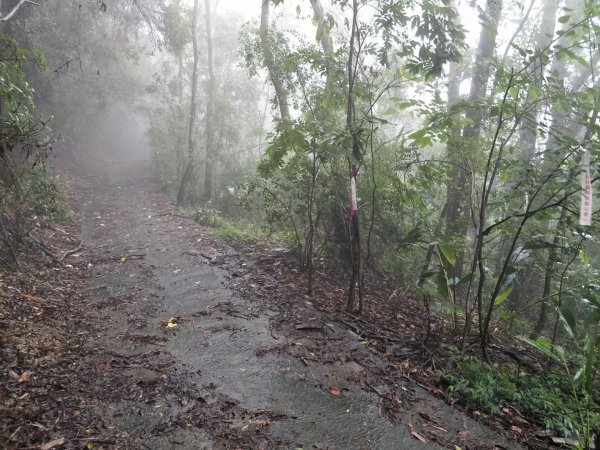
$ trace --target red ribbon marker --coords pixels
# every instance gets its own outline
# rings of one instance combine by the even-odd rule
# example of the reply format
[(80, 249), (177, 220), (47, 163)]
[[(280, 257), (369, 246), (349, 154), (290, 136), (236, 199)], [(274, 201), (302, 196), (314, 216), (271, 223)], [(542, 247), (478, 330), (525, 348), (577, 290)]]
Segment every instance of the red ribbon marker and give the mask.
[(356, 186), (356, 178), (358, 171), (355, 165), (352, 165), (351, 173), (350, 192), (350, 217), (354, 217), (357, 213), (357, 209)]
[(585, 226), (590, 226), (592, 223), (592, 211), (593, 195), (590, 170), (590, 154), (586, 151), (583, 156), (582, 161), (582, 172), (581, 176), (582, 192), (580, 211), (580, 225)]

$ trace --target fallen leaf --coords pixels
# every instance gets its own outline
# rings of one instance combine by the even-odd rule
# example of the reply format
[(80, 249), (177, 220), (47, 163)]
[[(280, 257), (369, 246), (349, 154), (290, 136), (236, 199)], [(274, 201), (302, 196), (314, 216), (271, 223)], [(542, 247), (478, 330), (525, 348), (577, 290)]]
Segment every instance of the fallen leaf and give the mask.
[(412, 431), (411, 433), (413, 437), (414, 437), (423, 443), (427, 443), (427, 439), (424, 437), (419, 433), (415, 431)]
[(18, 382), (21, 383), (29, 381), (31, 373), (31, 371), (25, 371), (27, 372), (23, 372), (18, 379)]
[(66, 438), (62, 437), (48, 442), (47, 443), (40, 446), (39, 450), (49, 450), (57, 446), (64, 444)]
[(38, 296), (26, 294), (23, 294), (23, 296), (26, 300), (38, 302), (46, 302), (47, 300)]
[(331, 389), (330, 388), (329, 393), (335, 396), (340, 396), (340, 394), (341, 394), (339, 389)]
[(250, 425), (252, 425), (256, 427), (262, 427), (267, 426), (270, 424), (270, 420), (268, 419), (255, 419), (257, 420), (252, 420), (250, 421)]

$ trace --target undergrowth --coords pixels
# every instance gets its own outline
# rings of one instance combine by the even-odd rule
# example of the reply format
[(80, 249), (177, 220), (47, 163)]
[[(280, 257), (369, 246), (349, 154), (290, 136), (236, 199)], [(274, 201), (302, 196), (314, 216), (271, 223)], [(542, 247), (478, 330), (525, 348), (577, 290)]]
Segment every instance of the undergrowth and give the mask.
[[(572, 386), (567, 377), (554, 372), (541, 371), (534, 373), (525, 373), (517, 367), (495, 368), (473, 356), (457, 355), (451, 357), (451, 369), (438, 370), (438, 374), (447, 385), (446, 393), (451, 401), (462, 400), (477, 406), (496, 416), (504, 416), (512, 408), (529, 420), (542, 425), (545, 429), (567, 437), (578, 437), (581, 432), (580, 427), (579, 406), (573, 395)], [(597, 407), (593, 413), (592, 422), (596, 427), (600, 425), (600, 411)]]
[(198, 208), (194, 210), (193, 217), (195, 221), (201, 225), (211, 228), (216, 237), (232, 245), (243, 245), (254, 244), (258, 241), (264, 238), (264, 233), (262, 229), (250, 221), (244, 220), (234, 220), (223, 217), (217, 210), (210, 208)]
[(69, 189), (68, 183), (58, 176), (54, 175), (43, 165), (36, 165), (31, 171), (30, 176), (24, 185), (24, 191), (25, 197), (29, 199), (30, 209), (30, 213), (48, 222), (65, 222), (73, 219), (74, 214), (67, 201)]

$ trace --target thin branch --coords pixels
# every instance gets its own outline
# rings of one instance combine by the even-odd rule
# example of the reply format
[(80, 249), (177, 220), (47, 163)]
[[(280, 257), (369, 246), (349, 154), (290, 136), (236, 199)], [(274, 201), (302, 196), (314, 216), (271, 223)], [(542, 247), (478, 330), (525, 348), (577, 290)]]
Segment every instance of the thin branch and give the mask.
[(32, 4), (36, 6), (39, 6), (39, 4), (33, 1), (29, 0), (20, 0), (18, 4), (14, 7), (12, 11), (11, 11), (4, 17), (0, 18), (0, 22), (5, 22), (11, 19), (16, 13), (24, 3), (28, 3)]

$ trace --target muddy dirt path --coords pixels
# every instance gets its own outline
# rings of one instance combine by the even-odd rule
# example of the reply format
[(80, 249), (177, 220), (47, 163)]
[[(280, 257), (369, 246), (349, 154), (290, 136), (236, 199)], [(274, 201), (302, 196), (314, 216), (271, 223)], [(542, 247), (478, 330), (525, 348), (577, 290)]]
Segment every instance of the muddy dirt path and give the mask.
[[(439, 442), (452, 449), (456, 443), (466, 448), (517, 448), (470, 418), (433, 397), (400, 374), (390, 385), (379, 384), (367, 374), (386, 363), (369, 354), (356, 336), (316, 311), (300, 298), (287, 326), (281, 319), (286, 307), (267, 297), (242, 296), (230, 286), (241, 283), (252, 262), (219, 243), (193, 221), (169, 214), (173, 205), (151, 184), (148, 163), (141, 162), (107, 164), (106, 170), (88, 174), (92, 187), (84, 206), (82, 232), (92, 274), (87, 287), (94, 326), (85, 349), (90, 381), (100, 393), (91, 408), (102, 418), (93, 432), (95, 448), (200, 449), (204, 448), (383, 449), (441, 448)], [(382, 406), (384, 401), (398, 405), (395, 425), (383, 416)], [(335, 346), (339, 358), (319, 359), (318, 348)], [(298, 312), (309, 321), (303, 324), (297, 321)]]

